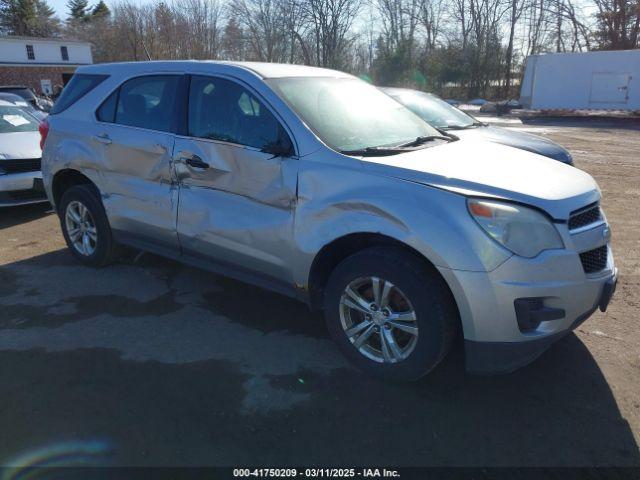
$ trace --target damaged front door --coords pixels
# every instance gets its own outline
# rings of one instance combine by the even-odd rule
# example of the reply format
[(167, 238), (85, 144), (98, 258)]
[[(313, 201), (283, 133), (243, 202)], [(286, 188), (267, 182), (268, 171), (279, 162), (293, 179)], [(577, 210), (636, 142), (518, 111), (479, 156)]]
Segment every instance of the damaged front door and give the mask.
[(177, 184), (172, 179), (172, 167), (171, 162), (175, 139), (174, 131), (176, 119), (174, 113), (180, 75), (149, 75), (129, 79), (106, 99), (96, 113), (98, 122), (92, 141), (101, 146), (104, 166), (102, 170), (105, 180), (103, 200), (112, 228), (117, 235), (124, 237), (131, 243), (149, 244), (156, 248), (167, 249), (169, 254), (177, 254), (179, 250), (175, 226), (177, 210)]
[(291, 277), (288, 259), (292, 237), (298, 162), (292, 156), (291, 140), (280, 123), (269, 109), (248, 89), (233, 81), (223, 78), (204, 76), (193, 76), (190, 83), (188, 109), (188, 130), (185, 136), (177, 137), (174, 152), (174, 161), (180, 186), (178, 216), (178, 235), (184, 255), (211, 260), (222, 266), (232, 265), (235, 273), (257, 274), (269, 281), (276, 280), (291, 285)]

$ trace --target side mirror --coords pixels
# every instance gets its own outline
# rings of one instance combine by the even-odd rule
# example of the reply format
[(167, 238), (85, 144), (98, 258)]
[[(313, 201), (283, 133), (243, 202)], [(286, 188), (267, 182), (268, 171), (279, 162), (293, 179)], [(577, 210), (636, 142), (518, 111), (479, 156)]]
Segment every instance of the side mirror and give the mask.
[(275, 157), (289, 157), (293, 155), (293, 146), (288, 136), (281, 136), (276, 142), (272, 142), (265, 145), (261, 149), (262, 152), (271, 154)]

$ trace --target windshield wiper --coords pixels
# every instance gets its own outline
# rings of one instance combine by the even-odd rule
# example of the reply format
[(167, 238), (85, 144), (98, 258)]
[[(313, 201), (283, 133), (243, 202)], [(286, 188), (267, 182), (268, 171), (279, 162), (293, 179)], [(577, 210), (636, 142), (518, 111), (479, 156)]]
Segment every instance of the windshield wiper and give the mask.
[(387, 147), (377, 146), (375, 147), (366, 147), (361, 149), (349, 150), (340, 150), (340, 154), (341, 153), (345, 155), (368, 156), (385, 156), (398, 154), (403, 152), (405, 150), (395, 147)]
[(427, 136), (422, 136), (418, 137), (413, 141), (402, 144), (396, 146), (396, 148), (402, 148), (418, 146), (430, 141), (437, 140), (444, 140), (448, 142), (455, 140), (452, 137), (443, 135), (431, 135)]
[(377, 146), (365, 147), (361, 149), (349, 150), (340, 150), (340, 153), (347, 155), (368, 156), (380, 156), (393, 155), (408, 151), (410, 151), (410, 147), (415, 147), (434, 140), (443, 140), (449, 142), (457, 140), (459, 139), (453, 135), (444, 134), (442, 135), (437, 135), (421, 136), (410, 142), (392, 146)]
[(440, 129), (448, 131), (449, 130), (463, 130), (467, 129), (487, 126), (489, 124), (487, 124), (483, 122), (476, 121), (472, 123), (467, 125), (449, 125), (440, 127)]

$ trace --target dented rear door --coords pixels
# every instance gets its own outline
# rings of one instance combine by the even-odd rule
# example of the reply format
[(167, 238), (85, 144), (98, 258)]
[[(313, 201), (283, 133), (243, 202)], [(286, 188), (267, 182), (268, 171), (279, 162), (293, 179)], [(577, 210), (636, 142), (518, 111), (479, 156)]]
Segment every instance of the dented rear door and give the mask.
[(113, 231), (120, 236), (126, 236), (127, 240), (143, 242), (178, 253), (179, 249), (176, 229), (177, 203), (177, 184), (173, 175), (172, 158), (175, 139), (175, 108), (177, 91), (181, 76), (164, 74), (135, 77), (122, 84), (103, 104), (97, 112), (98, 122), (92, 141), (101, 146), (104, 160), (103, 174), (105, 179), (103, 200)]

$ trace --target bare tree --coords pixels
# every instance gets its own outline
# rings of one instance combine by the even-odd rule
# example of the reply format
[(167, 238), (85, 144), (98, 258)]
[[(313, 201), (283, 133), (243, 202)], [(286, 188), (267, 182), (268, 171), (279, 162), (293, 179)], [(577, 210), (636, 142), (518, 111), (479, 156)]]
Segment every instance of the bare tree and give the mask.
[(304, 0), (304, 12), (309, 29), (309, 35), (313, 46), (314, 58), (314, 64), (325, 67), (340, 68), (345, 64), (345, 55), (356, 38), (350, 30), (361, 8), (361, 0)]
[(287, 49), (284, 44), (287, 38), (286, 24), (279, 0), (233, 0), (231, 7), (232, 14), (243, 28), (251, 51), (250, 59), (259, 61), (274, 62), (282, 62), (286, 60)]
[[(375, 82), (451, 91), (460, 96), (510, 96), (517, 81), (519, 71), (527, 55), (553, 51), (580, 51), (593, 49), (637, 48), (640, 34), (640, 0), (579, 0), (515, 0), (368, 0), (366, 10), (364, 0), (157, 0), (153, 3), (140, 4), (133, 0), (120, 0), (111, 11), (105, 6), (101, 15), (84, 14), (81, 21), (67, 21), (63, 34), (92, 41), (96, 61), (134, 60), (157, 59), (223, 59), (300, 63), (341, 69), (368, 76)], [(6, 29), (10, 30), (12, 12), (27, 8), (33, 21), (36, 4), (45, 0), (0, 0), (0, 12)], [(51, 31), (50, 11), (42, 7), (43, 31)], [(595, 16), (585, 13), (584, 6), (594, 6)]]
[(446, 6), (444, 0), (422, 0), (420, 7), (420, 20), (424, 33), (425, 52), (428, 54), (435, 49), (441, 35), (444, 18), (445, 8), (452, 6), (448, 4)]
[(504, 86), (503, 95), (507, 97), (510, 93), (512, 76), (513, 62), (513, 53), (516, 29), (525, 6), (524, 0), (510, 0), (509, 11), (509, 31), (508, 42), (505, 57), (505, 61)]
[(640, 1), (636, 0), (593, 0), (598, 10), (597, 18), (598, 24), (597, 35), (601, 49), (633, 49), (639, 47), (640, 27)]
[(422, 0), (376, 0), (376, 4), (382, 21), (382, 29), (385, 47), (386, 49), (399, 52), (404, 61), (409, 65), (413, 62), (413, 58), (416, 45), (416, 31), (421, 19), (422, 9), (423, 4)]

